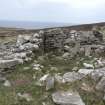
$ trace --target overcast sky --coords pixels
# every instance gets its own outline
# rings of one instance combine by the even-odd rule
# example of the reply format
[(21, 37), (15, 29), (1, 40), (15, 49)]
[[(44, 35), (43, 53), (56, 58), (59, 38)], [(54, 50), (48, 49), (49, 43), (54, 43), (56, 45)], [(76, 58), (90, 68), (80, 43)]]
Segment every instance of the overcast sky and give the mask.
[(105, 0), (0, 0), (0, 19), (3, 20), (14, 20), (35, 21), (56, 22), (73, 23), (86, 23), (97, 22), (101, 22), (105, 21)]

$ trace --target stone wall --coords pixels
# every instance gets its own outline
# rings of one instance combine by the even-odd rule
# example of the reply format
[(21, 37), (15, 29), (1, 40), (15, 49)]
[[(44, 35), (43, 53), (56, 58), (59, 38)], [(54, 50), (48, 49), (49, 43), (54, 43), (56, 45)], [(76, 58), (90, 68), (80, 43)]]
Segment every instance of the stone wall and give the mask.
[[(62, 52), (67, 52), (72, 56), (78, 55), (76, 54), (78, 53), (82, 53), (80, 52), (84, 53), (84, 55), (88, 56), (98, 48), (101, 49), (98, 47), (96, 48), (97, 45), (102, 46), (100, 45), (104, 44), (103, 38), (103, 34), (99, 31), (95, 30), (85, 31), (67, 30), (59, 28), (53, 28), (55, 29), (43, 30), (43, 41), (42, 46), (43, 44), (43, 49), (44, 53), (53, 51), (53, 52), (57, 51)], [(95, 49), (94, 50), (94, 51), (91, 50)], [(103, 47), (104, 49), (104, 46)]]
[(44, 50), (46, 52), (48, 52), (52, 50), (53, 51), (60, 49), (58, 50), (62, 50), (64, 45), (64, 41), (67, 37), (67, 35), (63, 33), (63, 31), (62, 30), (58, 28), (57, 30), (57, 28), (55, 29), (49, 30), (44, 32), (43, 40)]

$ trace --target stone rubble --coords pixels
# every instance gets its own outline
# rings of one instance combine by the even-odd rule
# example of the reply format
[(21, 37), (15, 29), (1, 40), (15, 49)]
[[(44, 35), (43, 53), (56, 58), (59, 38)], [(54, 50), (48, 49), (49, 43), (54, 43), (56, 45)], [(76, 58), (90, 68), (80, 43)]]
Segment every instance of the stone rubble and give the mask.
[[(33, 51), (38, 51), (39, 49), (41, 38), (40, 38), (38, 33), (34, 34), (33, 36), (25, 35), (19, 35), (17, 38), (17, 39), (16, 43), (13, 44), (9, 46), (10, 45), (3, 45), (0, 49), (1, 49), (0, 52), (0, 69), (12, 69), (10, 68), (14, 67), (19, 64), (23, 64), (23, 63), (31, 60), (33, 59), (31, 59), (33, 55)], [(33, 40), (35, 41), (32, 41)]]

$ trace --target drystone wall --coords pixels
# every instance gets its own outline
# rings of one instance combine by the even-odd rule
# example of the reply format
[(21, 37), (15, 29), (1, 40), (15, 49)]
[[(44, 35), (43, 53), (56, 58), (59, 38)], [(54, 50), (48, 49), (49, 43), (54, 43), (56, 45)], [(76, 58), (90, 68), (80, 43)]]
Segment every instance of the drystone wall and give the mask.
[(45, 31), (44, 34), (43, 39), (44, 51), (47, 52), (51, 51), (52, 49), (54, 51), (60, 49), (58, 50), (62, 50), (63, 49), (64, 41), (66, 38), (67, 37), (66, 34), (65, 35), (61, 29), (53, 29), (51, 30)]
[(80, 46), (87, 45), (91, 45), (96, 44), (94, 45), (102, 43), (103, 39), (103, 36), (101, 32), (100, 34), (100, 32), (96, 30), (90, 31), (83, 31), (69, 30), (65, 32), (65, 30), (58, 28), (54, 28), (56, 29), (51, 29), (44, 31), (42, 37), (43, 35), (43, 48), (44, 52), (57, 51), (63, 51), (68, 49), (69, 50), (73, 48), (77, 49), (77, 46), (82, 47)]

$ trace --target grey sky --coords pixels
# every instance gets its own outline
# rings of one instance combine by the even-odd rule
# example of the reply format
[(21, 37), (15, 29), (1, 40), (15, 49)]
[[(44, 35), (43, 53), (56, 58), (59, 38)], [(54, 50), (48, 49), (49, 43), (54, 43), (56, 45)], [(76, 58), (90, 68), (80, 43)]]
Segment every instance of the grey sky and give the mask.
[(16, 20), (33, 21), (43, 21), (58, 22), (79, 23), (83, 23), (100, 22), (105, 21), (105, 0), (0, 0), (0, 19), (5, 20)]

